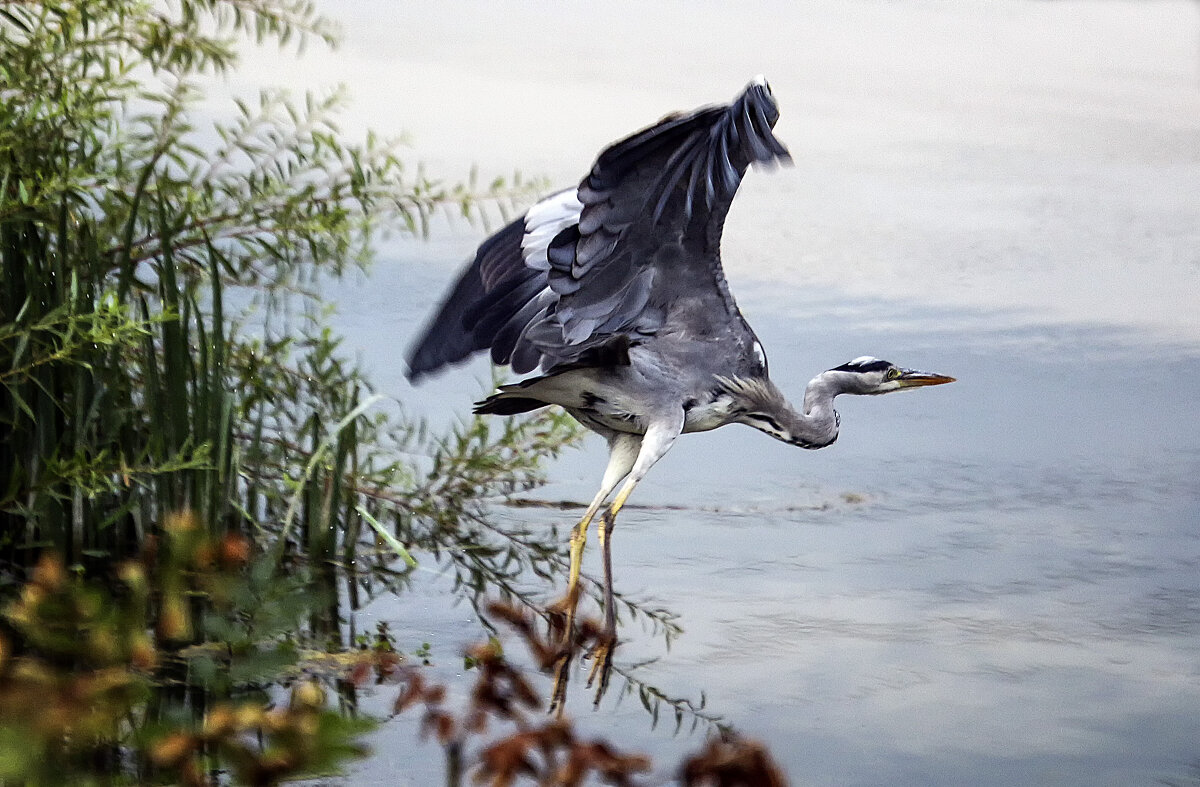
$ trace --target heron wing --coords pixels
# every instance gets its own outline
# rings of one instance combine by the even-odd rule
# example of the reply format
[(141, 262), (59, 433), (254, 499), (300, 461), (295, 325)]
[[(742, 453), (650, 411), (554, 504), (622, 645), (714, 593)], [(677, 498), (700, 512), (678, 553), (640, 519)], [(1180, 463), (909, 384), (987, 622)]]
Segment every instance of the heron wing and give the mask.
[(724, 219), (749, 164), (787, 161), (790, 155), (772, 132), (779, 111), (765, 81), (755, 81), (731, 103), (671, 116), (605, 149), (576, 191), (561, 192), (537, 204), (522, 218), (486, 240), (409, 356), (411, 379), (490, 346), (493, 360), (524, 374), (540, 364), (545, 369), (619, 362), (629, 346), (670, 326), (693, 333), (710, 334), (732, 324), (744, 327), (721, 270), (719, 247)]
[(458, 362), (479, 351), (492, 347), (498, 363), (509, 363), (515, 337), (504, 353), (504, 336), (511, 334), (514, 320), (532, 320), (534, 315), (527, 313), (531, 305), (549, 299), (545, 272), (529, 268), (524, 264), (521, 252), (521, 242), (525, 232), (523, 219), (518, 219), (484, 241), (471, 264), (465, 269), (418, 340), (409, 351), (407, 376), (413, 381), (446, 365)]

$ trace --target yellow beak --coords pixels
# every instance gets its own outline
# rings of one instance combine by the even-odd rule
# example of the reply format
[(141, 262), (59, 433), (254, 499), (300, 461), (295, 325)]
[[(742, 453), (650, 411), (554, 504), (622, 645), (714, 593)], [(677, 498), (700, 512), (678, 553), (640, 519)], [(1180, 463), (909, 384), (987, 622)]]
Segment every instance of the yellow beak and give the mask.
[(914, 370), (904, 369), (897, 381), (902, 388), (911, 388), (936, 385), (955, 382), (956, 378), (938, 374), (918, 371)]

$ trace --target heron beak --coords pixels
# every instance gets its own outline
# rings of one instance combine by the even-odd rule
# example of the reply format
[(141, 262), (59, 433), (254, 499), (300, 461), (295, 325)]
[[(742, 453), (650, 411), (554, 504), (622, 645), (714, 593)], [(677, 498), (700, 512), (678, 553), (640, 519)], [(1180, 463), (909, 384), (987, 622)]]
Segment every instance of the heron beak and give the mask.
[(900, 377), (896, 379), (902, 389), (929, 386), (955, 382), (956, 378), (938, 374), (906, 369), (903, 369)]

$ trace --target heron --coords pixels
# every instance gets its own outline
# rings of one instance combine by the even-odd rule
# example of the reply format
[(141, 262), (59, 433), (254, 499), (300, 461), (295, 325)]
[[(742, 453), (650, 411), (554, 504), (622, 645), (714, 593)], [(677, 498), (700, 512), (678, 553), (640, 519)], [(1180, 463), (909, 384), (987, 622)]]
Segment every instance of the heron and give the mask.
[[(728, 424), (744, 424), (801, 449), (820, 449), (835, 443), (841, 424), (833, 400), (842, 394), (875, 395), (953, 382), (950, 376), (913, 370), (866, 355), (821, 372), (808, 383), (800, 406), (793, 406), (771, 380), (764, 348), (735, 303), (723, 272), (720, 249), (724, 220), (749, 165), (770, 166), (792, 161), (773, 131), (780, 112), (768, 82), (759, 76), (731, 102), (671, 115), (605, 148), (577, 187), (553, 193), (483, 242), (409, 352), (407, 374), (411, 382), (487, 349), (493, 362), (523, 376), (540, 368), (540, 374), (502, 386), (474, 407), (476, 414), (514, 415), (556, 404), (608, 443), (609, 457), (599, 488), (571, 533), (567, 594), (553, 608), (565, 616), (564, 650), (573, 635), (583, 552), (591, 523), (600, 515), (597, 531), (603, 566), (604, 634), (594, 650), (591, 678), (600, 672), (602, 693), (617, 641), (610, 551), (615, 520), (636, 486), (684, 433), (709, 431)], [(551, 706), (562, 706), (568, 664), (559, 662)]]

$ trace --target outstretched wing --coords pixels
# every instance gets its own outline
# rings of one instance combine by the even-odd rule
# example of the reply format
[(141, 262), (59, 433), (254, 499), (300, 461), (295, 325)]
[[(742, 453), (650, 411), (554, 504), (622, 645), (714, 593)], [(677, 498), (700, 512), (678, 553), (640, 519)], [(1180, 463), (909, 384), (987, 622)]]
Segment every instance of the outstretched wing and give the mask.
[(719, 245), (724, 219), (748, 165), (789, 160), (788, 152), (772, 133), (779, 112), (765, 80), (752, 82), (732, 104), (703, 108), (690, 114), (672, 116), (605, 149), (577, 190), (558, 193), (536, 204), (526, 215), (486, 240), (409, 356), (409, 375), (412, 379), (489, 347), (497, 364), (510, 364), (517, 373), (568, 365), (619, 362), (628, 347), (662, 330), (669, 320), (685, 320), (689, 330), (707, 330), (705, 323), (741, 322), (720, 267)]

